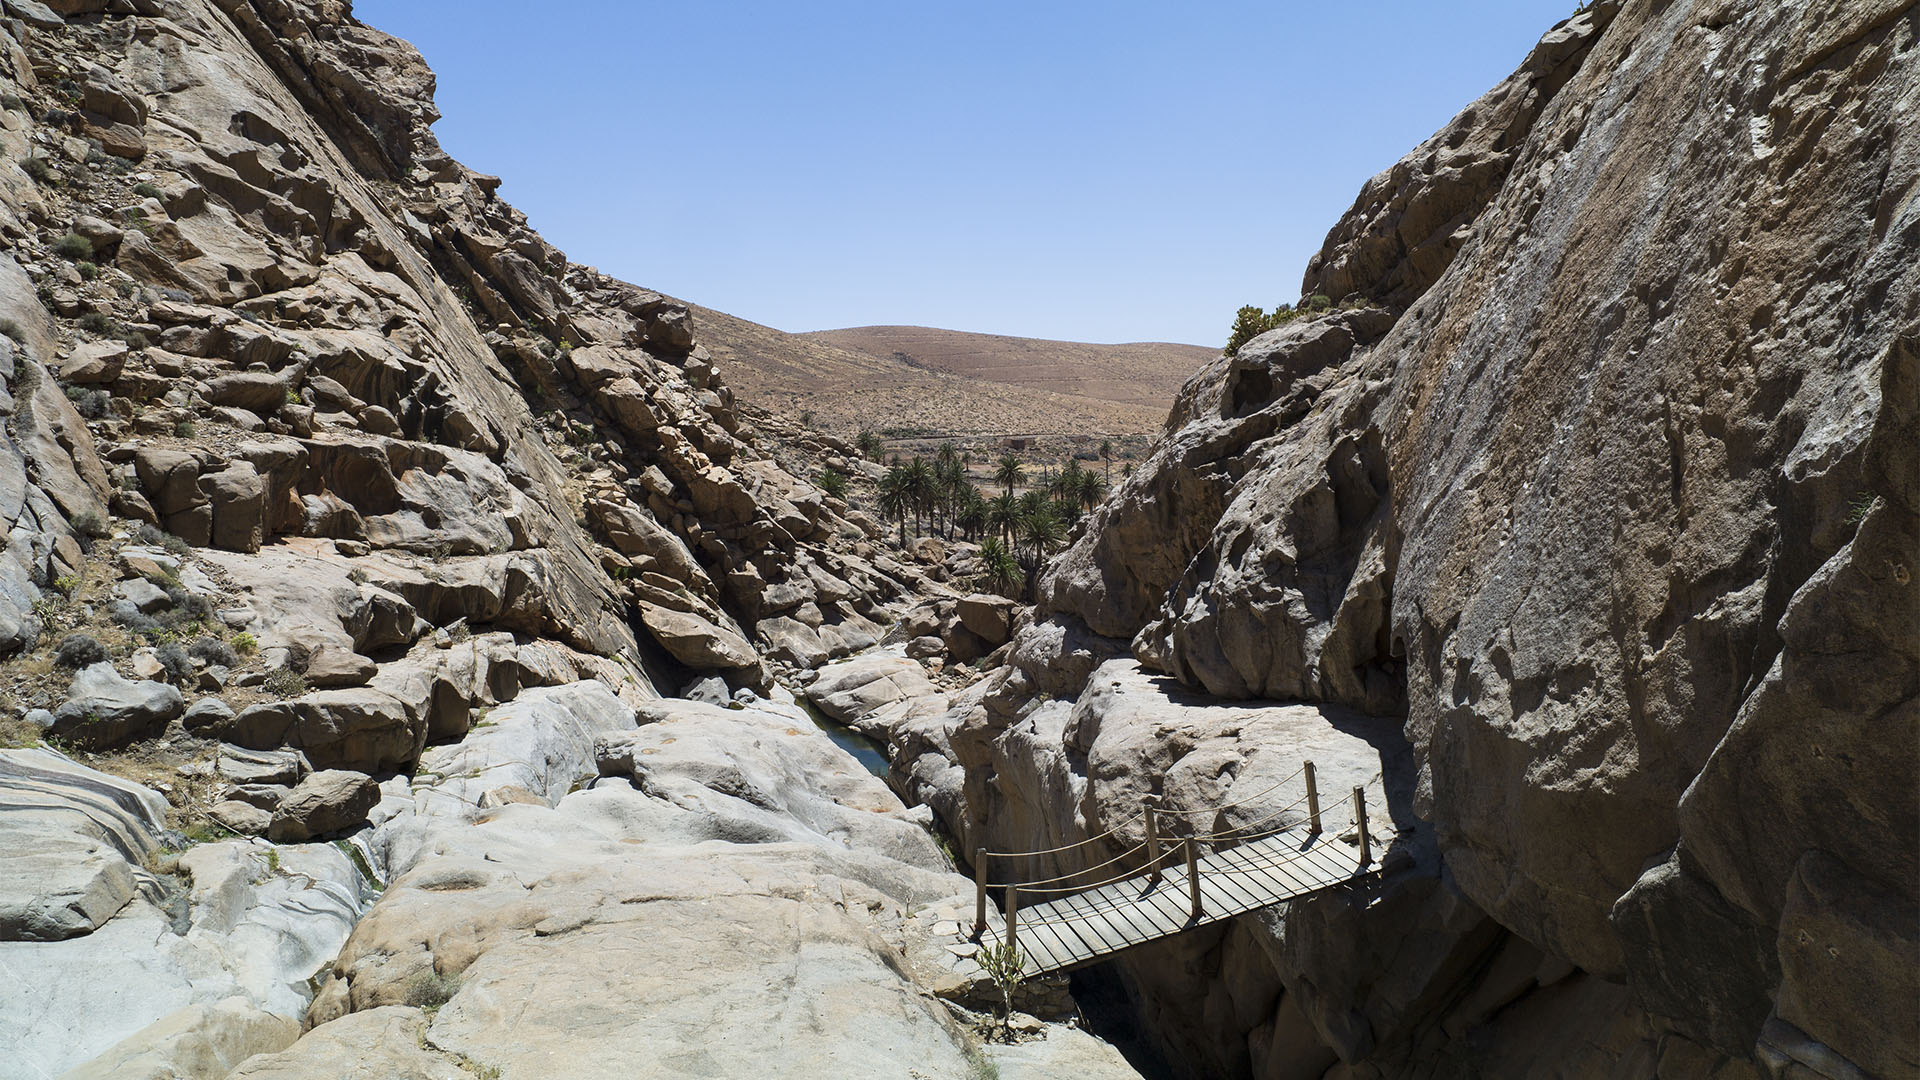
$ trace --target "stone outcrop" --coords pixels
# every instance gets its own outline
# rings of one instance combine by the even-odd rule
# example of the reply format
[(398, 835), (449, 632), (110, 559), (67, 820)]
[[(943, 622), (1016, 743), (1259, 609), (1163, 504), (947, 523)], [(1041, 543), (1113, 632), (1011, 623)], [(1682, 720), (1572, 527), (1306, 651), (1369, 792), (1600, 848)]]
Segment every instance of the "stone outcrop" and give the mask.
[[(1517, 73), (1365, 189), (1306, 272), (1307, 311), (1190, 379), (1153, 454), (1128, 477), (1041, 581), (1039, 607), (1000, 671), (894, 735), (895, 764), (944, 821), (993, 845), (1040, 846), (1098, 832), (1084, 790), (1142, 791), (1178, 777), (1152, 755), (1120, 766), (1090, 758), (1085, 731), (1037, 694), (1089, 701), (1105, 694), (1094, 666), (1117, 654), (1213, 700), (1293, 699), (1354, 710), (1376, 729), (1404, 732), (1414, 774), (1404, 809), (1434, 845), (1364, 911), (1316, 902), (1120, 961), (1124, 979), (1169, 1052), (1201, 1074), (1260, 1075), (1277, 1053), (1349, 1076), (1390, 1075), (1456, 1060), (1475, 1075), (1524, 1075), (1550, 1059), (1569, 1074), (1899, 1076), (1920, 1060), (1911, 1025), (1891, 1012), (1920, 953), (1913, 922), (1920, 853), (1913, 551), (1920, 549), (1914, 405), (1920, 360), (1913, 136), (1901, 118), (1920, 101), (1912, 5), (1861, 0), (1812, 7), (1601, 3), (1550, 32)], [(1380, 995), (1359, 949), (1396, 957), (1398, 988)], [(1834, 983), (1841, 956), (1881, 1000)], [(1312, 748), (1288, 732), (1270, 748), (1303, 756)], [(1234, 997), (1198, 1009), (1221, 977)]]

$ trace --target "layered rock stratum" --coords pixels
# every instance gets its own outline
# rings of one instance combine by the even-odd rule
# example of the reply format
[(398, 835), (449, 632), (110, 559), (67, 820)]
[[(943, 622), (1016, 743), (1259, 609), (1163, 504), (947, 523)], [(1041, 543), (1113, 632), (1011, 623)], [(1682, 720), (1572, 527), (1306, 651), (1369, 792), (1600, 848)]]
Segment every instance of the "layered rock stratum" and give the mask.
[[(1920, 870), (1916, 427), (1920, 349), (1917, 14), (1911, 3), (1602, 3), (1551, 30), (1513, 75), (1364, 189), (1307, 269), (1302, 295), (1327, 295), (1336, 309), (1286, 323), (1205, 368), (1184, 387), (1153, 457), (1122, 484), (1048, 573), (1008, 665), (941, 712), (899, 726), (896, 759), (968, 847), (1029, 851), (1098, 836), (1136, 816), (1142, 793), (1199, 808), (1271, 785), (1274, 755), (1333, 755), (1311, 731), (1264, 731), (1265, 699), (1310, 703), (1325, 734), (1358, 729), (1374, 740), (1404, 861), (1378, 895), (1302, 902), (1123, 956), (1118, 966), (1170, 1055), (1190, 1075), (1427, 1075), (1896, 1076), (1920, 1070), (1915, 1001)], [(1140, 840), (1137, 824), (1103, 848), (1105, 858)]]
[[(1920, 10), (1889, 0), (1599, 2), (1552, 29), (1509, 78), (1364, 189), (1305, 272), (1311, 311), (1205, 366), (1182, 389), (1158, 443), (1046, 568), (1030, 611), (975, 589), (969, 545), (892, 545), (876, 521), (812, 485), (810, 453), (847, 453), (776, 418), (745, 421), (685, 305), (570, 262), (433, 139), (433, 76), (414, 49), (357, 21), (341, 0), (0, 0), (0, 735), (0, 916), (0, 1075), (30, 1077), (1062, 1076), (1846, 1078), (1920, 1073), (1920, 633), (1920, 261)], [(1304, 759), (1333, 791), (1367, 788), (1379, 875), (1129, 951), (1075, 983), (1097, 1027), (1125, 1036), (1133, 1061), (1076, 1028), (1063, 979), (1024, 987), (1015, 1045), (983, 1041), (993, 997), (965, 940), (973, 886), (949, 852), (1137, 844), (1144, 796), (1181, 815), (1238, 802), (1235, 820), (1265, 820)], [(818, 726), (796, 696), (887, 745), (894, 769), (883, 784)]]

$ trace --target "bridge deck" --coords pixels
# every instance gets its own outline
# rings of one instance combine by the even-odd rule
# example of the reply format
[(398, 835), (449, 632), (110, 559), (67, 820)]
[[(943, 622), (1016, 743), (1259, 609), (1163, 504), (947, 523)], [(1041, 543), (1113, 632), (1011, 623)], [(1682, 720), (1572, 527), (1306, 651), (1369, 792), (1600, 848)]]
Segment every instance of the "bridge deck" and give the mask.
[[(1144, 875), (1027, 907), (1024, 896), (1016, 915), (1015, 939), (1025, 958), (1024, 973), (1029, 976), (1072, 968), (1099, 960), (1127, 948), (1339, 885), (1362, 871), (1357, 846), (1326, 835), (1310, 836), (1302, 828), (1201, 856), (1198, 865), (1203, 912), (1197, 920), (1191, 917), (1190, 881), (1184, 861), (1165, 866), (1157, 883)], [(982, 947), (997, 947), (1004, 938), (1004, 924), (996, 919), (981, 937)]]

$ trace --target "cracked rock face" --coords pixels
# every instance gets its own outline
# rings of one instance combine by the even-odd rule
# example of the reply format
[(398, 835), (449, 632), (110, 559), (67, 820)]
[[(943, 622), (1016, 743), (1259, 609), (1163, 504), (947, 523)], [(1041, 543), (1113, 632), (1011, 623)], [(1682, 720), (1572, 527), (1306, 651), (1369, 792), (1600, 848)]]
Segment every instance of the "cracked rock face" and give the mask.
[[(1403, 728), (1418, 772), (1409, 811), (1433, 828), (1446, 889), (1490, 922), (1458, 921), (1453, 963), (1482, 967), (1468, 1000), (1502, 1004), (1441, 1018), (1347, 1002), (1370, 1022), (1364, 1039), (1319, 1011), (1355, 961), (1315, 947), (1272, 966), (1315, 1033), (1351, 1069), (1393, 1071), (1484, 1024), (1487, 1074), (1527, 1067), (1527, 1031), (1619, 1017), (1591, 1039), (1590, 1066), (1704, 1076), (1720, 1069), (1912, 1071), (1920, 1052), (1909, 1023), (1825, 981), (1845, 956), (1893, 1001), (1920, 951), (1911, 917), (1920, 870), (1920, 783), (1915, 783), (1920, 472), (1914, 451), (1920, 331), (1916, 141), (1906, 116), (1920, 104), (1920, 14), (1887, 0), (1758, 6), (1703, 2), (1602, 4), (1551, 31), (1512, 77), (1366, 188), (1308, 268), (1304, 288), (1337, 304), (1268, 332), (1188, 381), (1155, 454), (1125, 481), (1043, 579), (1037, 616), (1007, 668), (939, 720), (913, 723), (899, 740), (918, 792), (969, 829), (1026, 820), (1060, 794), (1047, 762), (1097, 775), (1070, 728), (1052, 737), (1032, 694), (1082, 695), (1090, 641), (1221, 699), (1293, 698), (1349, 706)], [(1243, 1033), (1256, 1059), (1287, 1024), (1190, 1010), (1208, 971), (1267, 966), (1231, 936), (1122, 965), (1170, 1039), (1207, 1029), (1193, 1053)], [(1547, 959), (1537, 977), (1497, 977), (1525, 948)], [(1086, 812), (1078, 806), (1025, 835), (1070, 835)], [(1151, 788), (1156, 766), (1142, 761), (1127, 782)], [(1863, 1015), (1899, 1034), (1866, 1036)]]

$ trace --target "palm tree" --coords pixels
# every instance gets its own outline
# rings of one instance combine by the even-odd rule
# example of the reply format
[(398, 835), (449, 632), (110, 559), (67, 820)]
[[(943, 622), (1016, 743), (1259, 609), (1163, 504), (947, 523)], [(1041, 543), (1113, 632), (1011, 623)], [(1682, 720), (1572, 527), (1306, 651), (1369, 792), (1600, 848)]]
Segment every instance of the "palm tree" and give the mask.
[(977, 538), (988, 526), (988, 503), (971, 483), (965, 483), (954, 513), (955, 522), (968, 540)]
[(1015, 487), (1021, 479), (1024, 471), (1023, 465), (1019, 458), (1009, 454), (1000, 458), (994, 475), (996, 482), (1004, 486), (1007, 494), (1011, 495)]
[(870, 429), (861, 429), (856, 439), (856, 450), (864, 457), (878, 462), (884, 451), (883, 443), (880, 437)]
[(1061, 472), (1052, 477), (1048, 487), (1049, 493), (1064, 501), (1078, 502), (1081, 478), (1085, 473), (1077, 458), (1070, 458)]
[(1022, 569), (1018, 562), (999, 539), (988, 537), (982, 542), (980, 552), (986, 586), (997, 594), (1009, 595), (1022, 584)]
[(1089, 470), (1081, 473), (1075, 496), (1085, 511), (1090, 513), (1102, 500), (1105, 496), (1108, 486), (1098, 475)]
[(903, 482), (913, 509), (916, 534), (921, 533), (922, 515), (931, 515), (936, 488), (934, 472), (922, 458), (915, 456), (903, 469)]
[(1111, 472), (1114, 453), (1114, 446), (1111, 439), (1103, 439), (1098, 449), (1099, 456), (1105, 463), (1106, 481), (1109, 487), (1111, 483)]
[(1049, 503), (1043, 500), (1035, 512), (1024, 514), (1020, 520), (1019, 533), (1027, 554), (1026, 565), (1027, 575), (1025, 595), (1031, 599), (1035, 591), (1039, 572), (1051, 550), (1065, 539), (1066, 527)]
[(884, 518), (890, 518), (899, 521), (899, 544), (903, 549), (906, 545), (905, 521), (914, 504), (904, 466), (894, 465), (879, 483), (877, 506)]
[(998, 495), (987, 501), (987, 526), (998, 533), (1003, 544), (1011, 541), (1011, 537), (1021, 515), (1021, 506), (1018, 498), (1010, 493)]

